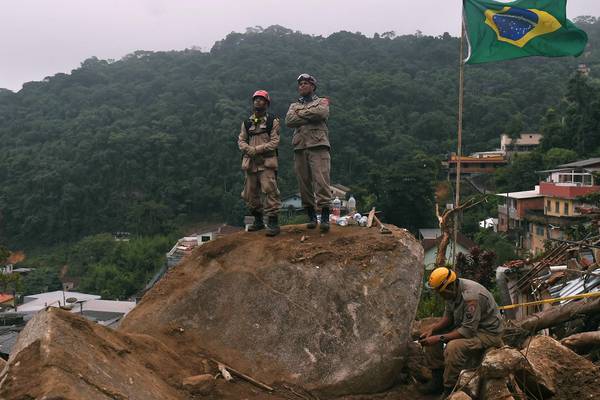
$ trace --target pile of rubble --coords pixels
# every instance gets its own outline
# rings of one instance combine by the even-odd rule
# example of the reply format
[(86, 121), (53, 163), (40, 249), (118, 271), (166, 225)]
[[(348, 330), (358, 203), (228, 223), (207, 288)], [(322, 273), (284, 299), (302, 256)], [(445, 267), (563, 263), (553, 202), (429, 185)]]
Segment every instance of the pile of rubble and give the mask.
[[(511, 320), (522, 320), (534, 313), (554, 308), (558, 306), (564, 306), (582, 299), (589, 299), (600, 298), (600, 264), (597, 260), (600, 248), (600, 235), (579, 241), (554, 240), (552, 248), (542, 257), (536, 261), (528, 260), (516, 260), (499, 267), (497, 275), (498, 287), (503, 303), (503, 307), (506, 317)], [(561, 338), (571, 334), (592, 330), (597, 330), (600, 319), (589, 318), (585, 320), (571, 318), (575, 321), (568, 324), (551, 324), (547, 327), (555, 328), (552, 333)], [(526, 305), (517, 307), (510, 304), (524, 304)]]
[(504, 347), (487, 352), (480, 367), (475, 370), (463, 371), (451, 399), (484, 399), (502, 399), (506, 400), (537, 399), (569, 400), (574, 399), (600, 399), (600, 369), (589, 360), (576, 354), (549, 336), (534, 336), (521, 348)]

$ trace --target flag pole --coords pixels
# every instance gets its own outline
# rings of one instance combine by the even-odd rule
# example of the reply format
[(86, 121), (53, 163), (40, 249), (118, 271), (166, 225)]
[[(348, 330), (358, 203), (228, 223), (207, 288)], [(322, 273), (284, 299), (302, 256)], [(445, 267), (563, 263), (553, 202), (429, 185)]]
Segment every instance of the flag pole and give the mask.
[[(464, 105), (464, 67), (465, 63), (464, 56), (465, 29), (464, 18), (464, 5), (461, 11), (461, 34), (460, 43), (459, 66), (459, 101), (458, 118), (457, 141), (457, 153), (455, 195), (455, 209), (460, 206), (460, 194), (461, 172), (462, 144), (463, 115)], [(454, 217), (454, 230), (453, 235), (454, 243), (453, 247), (452, 264), (454, 267), (456, 260), (456, 252), (460, 212), (456, 210)]]

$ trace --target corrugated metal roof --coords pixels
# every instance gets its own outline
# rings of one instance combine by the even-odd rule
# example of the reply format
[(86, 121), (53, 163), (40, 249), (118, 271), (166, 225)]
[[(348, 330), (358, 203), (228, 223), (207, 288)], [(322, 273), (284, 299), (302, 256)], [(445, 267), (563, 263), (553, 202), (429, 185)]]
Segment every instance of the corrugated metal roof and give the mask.
[(600, 164), (600, 158), (591, 158), (589, 159), (577, 161), (570, 163), (564, 164), (557, 166), (560, 168), (579, 167), (583, 168), (584, 167), (591, 166), (596, 164)]

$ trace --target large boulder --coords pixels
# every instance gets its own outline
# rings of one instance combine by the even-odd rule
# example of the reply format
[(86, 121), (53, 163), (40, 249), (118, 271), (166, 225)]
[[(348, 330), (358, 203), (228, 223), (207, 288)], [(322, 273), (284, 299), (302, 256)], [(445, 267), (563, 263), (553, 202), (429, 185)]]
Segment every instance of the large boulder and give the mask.
[(122, 399), (140, 400), (189, 399), (189, 393), (179, 389), (182, 376), (191, 375), (194, 370), (190, 357), (183, 357), (149, 336), (143, 335), (125, 335), (89, 321), (75, 314), (55, 308), (37, 313), (20, 334), (7, 363), (0, 376), (0, 398), (6, 400), (39, 399), (93, 400)]
[(391, 227), (392, 233), (387, 235), (374, 228), (335, 227), (326, 235), (292, 226), (283, 228), (281, 236), (269, 239), (261, 233), (241, 233), (228, 236), (201, 246), (188, 259), (168, 273), (142, 300), (123, 322), (120, 329), (129, 333), (147, 333), (184, 353), (203, 353), (267, 384), (283, 382), (326, 396), (383, 391), (393, 384), (404, 364), (423, 278), (423, 251), (421, 245), (405, 230)]
[[(157, 400), (232, 399), (261, 400), (265, 398), (265, 392), (238, 378), (233, 383), (212, 379), (218, 374), (217, 366), (198, 354), (168, 346), (145, 334), (125, 334), (87, 320), (73, 313), (53, 307), (38, 313), (27, 325), (19, 336), (8, 362), (0, 374), (0, 400), (48, 399), (75, 400)], [(284, 400), (290, 398), (278, 392), (268, 395), (270, 400)]]

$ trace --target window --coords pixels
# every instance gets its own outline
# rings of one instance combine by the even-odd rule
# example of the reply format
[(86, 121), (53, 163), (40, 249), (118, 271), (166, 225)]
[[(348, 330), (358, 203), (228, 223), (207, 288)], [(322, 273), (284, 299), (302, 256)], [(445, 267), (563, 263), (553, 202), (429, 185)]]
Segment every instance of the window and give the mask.
[(210, 236), (203, 235), (202, 237), (201, 235), (201, 242), (207, 242), (211, 240)]
[(551, 210), (551, 200), (547, 200), (546, 211), (546, 212), (550, 212)]
[(569, 215), (569, 204), (570, 203), (566, 202), (564, 204), (564, 215)]
[(542, 236), (546, 233), (545, 232), (544, 226), (536, 225), (536, 235), (541, 236)]
[(560, 203), (559, 201), (555, 201), (555, 213), (559, 213), (560, 211)]

